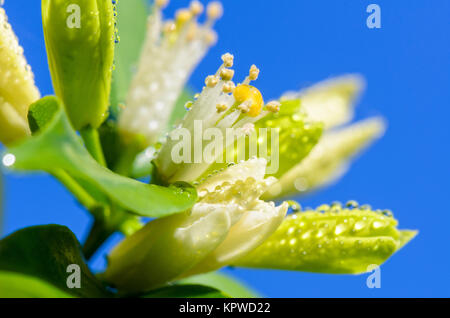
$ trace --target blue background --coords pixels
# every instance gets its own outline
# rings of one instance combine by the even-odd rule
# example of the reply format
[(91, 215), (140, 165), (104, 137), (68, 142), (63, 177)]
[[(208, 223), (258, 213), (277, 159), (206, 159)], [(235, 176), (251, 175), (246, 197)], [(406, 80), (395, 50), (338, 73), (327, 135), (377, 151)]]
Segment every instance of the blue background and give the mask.
[[(263, 70), (257, 84), (267, 99), (279, 97), (284, 91), (300, 88), (331, 76), (355, 72), (363, 74), (368, 82), (368, 88), (357, 109), (357, 118), (363, 118), (374, 115), (383, 115), (389, 123), (388, 133), (358, 160), (347, 175), (337, 184), (307, 197), (301, 198), (302, 206), (314, 206), (336, 200), (354, 199), (362, 203), (368, 203), (377, 208), (390, 208), (400, 221), (400, 228), (420, 229), (420, 235), (381, 267), (382, 286), (379, 290), (366, 288), (366, 276), (342, 276), (289, 272), (234, 269), (226, 270), (266, 296), (277, 297), (450, 297), (449, 199), (450, 181), (449, 167), (450, 109), (450, 42), (449, 35), (450, 0), (421, 1), (377, 0), (382, 12), (382, 29), (368, 29), (366, 25), (366, 8), (371, 1), (328, 1), (256, 0), (236, 1), (224, 0), (226, 14), (216, 27), (221, 38), (191, 78), (191, 86), (201, 88), (204, 77), (218, 67), (221, 53), (229, 51), (235, 55), (237, 75), (243, 77), (254, 62)], [(81, 238), (85, 235), (90, 219), (63, 187), (46, 175), (21, 176), (8, 174), (6, 178), (6, 206), (5, 235), (28, 225), (55, 223), (67, 225)], [(39, 88), (43, 94), (51, 94), (52, 90), (46, 58), (40, 14), (40, 0), (6, 0), (5, 9), (33, 68)], [(167, 8), (166, 12), (170, 17), (176, 8), (188, 2), (178, 0)], [(101, 255), (93, 264), (98, 269), (105, 263)], [(108, 243), (118, 241), (117, 236)]]

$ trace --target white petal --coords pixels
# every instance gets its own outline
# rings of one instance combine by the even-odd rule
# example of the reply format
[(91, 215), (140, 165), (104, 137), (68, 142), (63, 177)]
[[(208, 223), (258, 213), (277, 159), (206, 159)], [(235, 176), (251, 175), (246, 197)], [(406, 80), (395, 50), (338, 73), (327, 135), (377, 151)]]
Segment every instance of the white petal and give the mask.
[(300, 98), (302, 103), (303, 108), (306, 112), (311, 120), (316, 121), (322, 121), (325, 125), (325, 129), (329, 129), (349, 122), (353, 118), (355, 101), (364, 87), (364, 81), (362, 77), (357, 75), (346, 75), (321, 82), (298, 93), (287, 93), (282, 98), (287, 99)]

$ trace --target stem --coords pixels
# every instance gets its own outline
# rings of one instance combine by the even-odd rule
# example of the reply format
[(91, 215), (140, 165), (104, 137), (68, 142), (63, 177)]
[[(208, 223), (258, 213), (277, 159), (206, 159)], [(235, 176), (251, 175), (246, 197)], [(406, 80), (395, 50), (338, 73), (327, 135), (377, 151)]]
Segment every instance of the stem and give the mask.
[(106, 161), (103, 152), (98, 131), (90, 126), (88, 126), (80, 131), (81, 136), (83, 139), (86, 147), (89, 152), (97, 162), (106, 167)]
[(97, 250), (115, 231), (111, 228), (107, 227), (105, 223), (97, 220), (95, 220), (91, 228), (88, 236), (83, 246), (83, 252), (87, 260), (88, 260), (94, 255)]

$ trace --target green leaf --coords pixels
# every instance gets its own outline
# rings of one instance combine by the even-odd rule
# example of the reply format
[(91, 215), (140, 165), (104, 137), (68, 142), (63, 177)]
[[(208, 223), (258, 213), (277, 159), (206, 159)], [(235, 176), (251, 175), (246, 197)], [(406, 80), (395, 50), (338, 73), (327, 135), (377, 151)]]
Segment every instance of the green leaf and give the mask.
[(356, 207), (351, 202), (348, 207), (343, 208), (339, 205), (332, 206), (324, 205), (315, 210), (309, 210), (288, 216), (277, 231), (262, 245), (233, 265), (246, 267), (265, 268), (339, 274), (354, 274), (366, 272), (370, 264), (380, 265), (409, 241), (416, 235), (417, 231), (401, 231), (396, 228), (397, 222), (394, 218), (381, 211), (372, 211), (369, 206)]
[(190, 284), (184, 285), (179, 285), (161, 288), (153, 291), (143, 296), (143, 298), (230, 298), (229, 296), (222, 292), (214, 288), (206, 286)]
[(48, 283), (40, 279), (26, 275), (9, 272), (0, 271), (0, 298), (70, 298), (74, 296), (64, 292)]
[(58, 170), (63, 170), (76, 179), (102, 192), (117, 204), (123, 208), (141, 216), (154, 217), (160, 217), (188, 210), (198, 200), (195, 188), (185, 183), (179, 183), (166, 187), (146, 184), (132, 179), (121, 176), (100, 165), (92, 158), (84, 147), (80, 139), (73, 130), (59, 100), (54, 97), (46, 97), (31, 106), (34, 112), (38, 113), (42, 104), (47, 107), (50, 102), (58, 106), (58, 110), (50, 122), (42, 124), (42, 131), (18, 146), (10, 148), (8, 152), (15, 156), (16, 161), (12, 168), (19, 170), (40, 170), (57, 174)]
[(198, 284), (218, 289), (229, 295), (234, 298), (254, 298), (259, 297), (256, 292), (249, 289), (241, 283), (230, 277), (224, 274), (216, 272), (213, 272), (194, 276), (183, 279), (176, 283), (181, 285), (190, 284)]
[(125, 102), (128, 90), (133, 74), (133, 68), (137, 63), (145, 37), (146, 31), (146, 24), (148, 13), (148, 8), (144, 0), (128, 0), (124, 1), (118, 1), (117, 8), (118, 15), (117, 20), (117, 24), (120, 40), (115, 49), (115, 70), (113, 74), (111, 97), (112, 112), (113, 116), (117, 116), (119, 112), (119, 104)]
[[(90, 271), (84, 260), (79, 243), (73, 233), (67, 227), (56, 225), (28, 227), (12, 234), (0, 241), (0, 287), (0, 295), (26, 297), (35, 296), (64, 297), (70, 295), (82, 297), (106, 297), (111, 295), (95, 277)], [(80, 267), (81, 281), (81, 288), (68, 289), (67, 280), (72, 272), (67, 272), (68, 265), (76, 264)], [(41, 292), (34, 288), (44, 288)]]

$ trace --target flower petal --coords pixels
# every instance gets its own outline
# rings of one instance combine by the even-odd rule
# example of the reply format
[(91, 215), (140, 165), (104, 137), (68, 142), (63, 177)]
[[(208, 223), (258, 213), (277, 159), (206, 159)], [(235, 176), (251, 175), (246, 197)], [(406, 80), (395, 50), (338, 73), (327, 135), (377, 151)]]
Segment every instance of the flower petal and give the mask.
[(307, 113), (311, 120), (324, 122), (326, 130), (349, 122), (353, 117), (354, 103), (364, 87), (364, 81), (362, 77), (358, 75), (346, 75), (321, 82), (298, 93), (287, 93), (281, 99), (293, 99), (300, 98), (302, 105)]
[(340, 131), (330, 131), (324, 134), (324, 135), (317, 145), (305, 159), (299, 164), (290, 170), (279, 179), (278, 183), (274, 184), (263, 197), (265, 200), (284, 197), (300, 192), (308, 192), (333, 182), (345, 173), (348, 167), (350, 160), (358, 154), (371, 143), (382, 135), (385, 129), (385, 122), (380, 118), (372, 118), (339, 130)]

